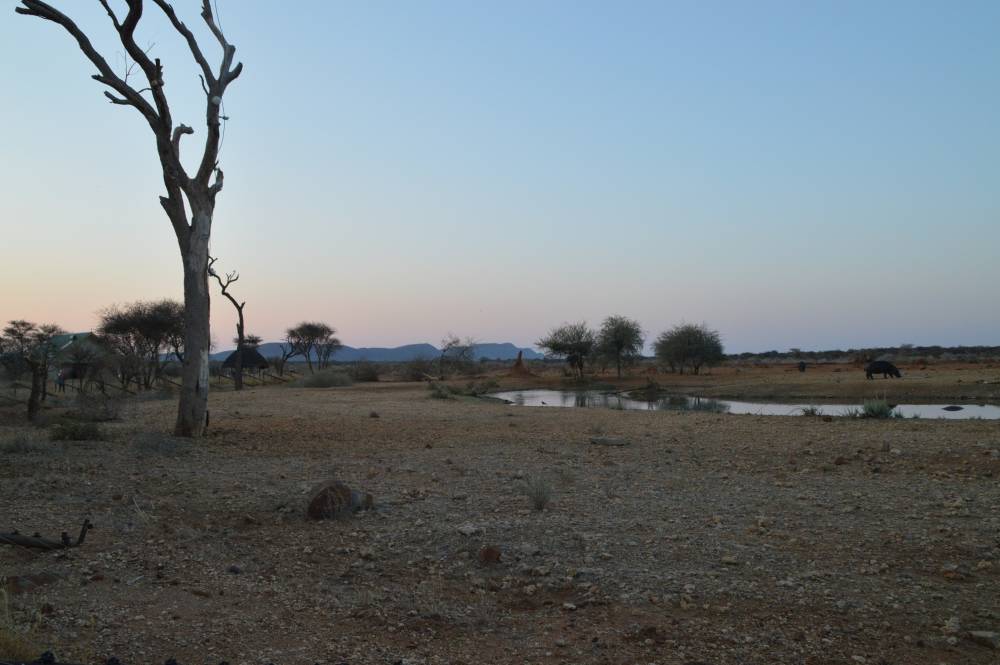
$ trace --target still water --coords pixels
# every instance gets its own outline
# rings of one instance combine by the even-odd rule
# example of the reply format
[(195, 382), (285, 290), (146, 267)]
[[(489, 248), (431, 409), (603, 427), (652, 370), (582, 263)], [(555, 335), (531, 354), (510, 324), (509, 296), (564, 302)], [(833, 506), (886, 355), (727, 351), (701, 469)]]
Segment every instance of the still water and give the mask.
[[(519, 406), (575, 407), (593, 407), (626, 410), (659, 410), (702, 411), (737, 414), (772, 415), (803, 415), (805, 409), (816, 409), (821, 415), (839, 416), (848, 415), (850, 410), (860, 408), (859, 404), (834, 404), (755, 402), (703, 398), (680, 395), (671, 396), (653, 401), (637, 400), (620, 394), (595, 391), (579, 391), (535, 389), (493, 393), (489, 395)], [(987, 404), (957, 404), (899, 404), (894, 407), (903, 417), (958, 419), (1000, 419), (1000, 406)]]

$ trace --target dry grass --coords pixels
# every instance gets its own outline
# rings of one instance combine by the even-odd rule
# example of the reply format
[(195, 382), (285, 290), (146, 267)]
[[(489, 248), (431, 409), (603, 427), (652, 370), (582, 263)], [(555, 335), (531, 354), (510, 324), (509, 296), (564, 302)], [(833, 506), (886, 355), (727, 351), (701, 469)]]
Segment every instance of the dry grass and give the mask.
[(0, 660), (8, 660), (16, 662), (28, 662), (37, 658), (43, 650), (39, 645), (35, 635), (33, 626), (21, 627), (15, 624), (10, 608), (9, 598), (6, 589), (6, 578), (0, 576)]
[(553, 488), (551, 483), (545, 478), (539, 475), (527, 478), (523, 483), (521, 490), (524, 495), (528, 498), (532, 508), (536, 511), (544, 511), (550, 502), (553, 494)]

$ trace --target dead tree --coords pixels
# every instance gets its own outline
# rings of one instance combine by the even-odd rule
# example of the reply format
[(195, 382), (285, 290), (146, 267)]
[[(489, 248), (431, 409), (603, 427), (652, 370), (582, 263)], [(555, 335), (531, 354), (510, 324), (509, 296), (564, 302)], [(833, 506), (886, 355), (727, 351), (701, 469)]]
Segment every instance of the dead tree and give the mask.
[(31, 536), (25, 536), (16, 531), (8, 533), (0, 533), (0, 544), (4, 544), (23, 547), (50, 550), (78, 547), (84, 543), (87, 532), (94, 527), (89, 520), (85, 518), (76, 541), (72, 541), (67, 532), (62, 532), (59, 542), (42, 537), (37, 533)]
[(237, 341), (236, 357), (234, 365), (234, 388), (238, 391), (243, 389), (243, 354), (246, 342), (244, 319), (244, 313), (245, 301), (240, 302), (228, 291), (228, 287), (240, 279), (237, 271), (226, 273), (225, 280), (212, 268), (217, 259), (210, 257), (208, 267), (209, 275), (216, 279), (220, 287), (222, 295), (230, 301), (238, 313), (237, 330)]
[(182, 365), (182, 382), (175, 431), (178, 436), (199, 437), (205, 428), (209, 382), (210, 323), (209, 318), (208, 255), (216, 198), (223, 186), (223, 173), (217, 162), (221, 137), (222, 101), (226, 89), (242, 72), (242, 63), (234, 64), (235, 47), (229, 43), (214, 18), (209, 0), (203, 0), (201, 16), (221, 47), (222, 57), (217, 70), (213, 70), (192, 32), (178, 17), (173, 8), (166, 0), (151, 0), (185, 41), (200, 70), (201, 85), (205, 96), (207, 136), (197, 170), (192, 176), (181, 163), (180, 144), (182, 136), (195, 131), (185, 124), (174, 124), (165, 91), (164, 70), (159, 58), (152, 58), (135, 42), (135, 32), (143, 14), (144, 0), (125, 0), (128, 10), (122, 19), (111, 8), (108, 0), (100, 0), (127, 54), (144, 75), (144, 87), (137, 89), (116, 73), (72, 19), (42, 0), (23, 0), (15, 10), (19, 14), (38, 17), (59, 24), (75, 39), (80, 49), (98, 71), (91, 78), (111, 89), (103, 92), (112, 104), (133, 107), (141, 114), (153, 132), (166, 192), (160, 202), (175, 232), (183, 265), (185, 312), (184, 358)]

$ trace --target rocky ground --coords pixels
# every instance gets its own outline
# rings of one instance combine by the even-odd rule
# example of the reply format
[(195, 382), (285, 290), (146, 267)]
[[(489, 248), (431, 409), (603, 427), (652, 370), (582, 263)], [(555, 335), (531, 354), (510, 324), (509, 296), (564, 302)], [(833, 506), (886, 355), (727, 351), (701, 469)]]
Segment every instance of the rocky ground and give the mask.
[[(89, 517), (96, 526), (80, 548), (48, 553), (0, 545), (0, 574), (7, 576), (8, 632), (27, 632), (31, 645), (77, 663), (96, 663), (113, 654), (127, 665), (159, 662), (256, 664), (477, 663), (697, 663), (922, 664), (997, 663), (1000, 656), (1000, 423), (994, 421), (883, 421), (515, 407), (472, 399), (434, 400), (421, 384), (381, 384), (330, 389), (270, 388), (213, 395), (211, 436), (195, 443), (168, 437), (175, 404), (162, 399), (132, 403), (121, 421), (103, 425), (106, 441), (50, 443), (45, 429), (27, 428), (17, 412), (0, 412), (0, 529), (54, 536)], [(376, 510), (337, 520), (306, 521), (308, 489), (331, 476), (375, 496)], [(527, 488), (552, 495), (544, 510), (534, 510)]]

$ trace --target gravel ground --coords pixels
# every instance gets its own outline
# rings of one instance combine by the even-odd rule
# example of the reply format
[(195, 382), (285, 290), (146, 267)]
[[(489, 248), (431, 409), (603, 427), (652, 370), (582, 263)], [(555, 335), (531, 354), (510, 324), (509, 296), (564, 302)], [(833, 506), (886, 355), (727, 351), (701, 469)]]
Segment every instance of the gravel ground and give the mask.
[[(326, 389), (267, 388), (213, 395), (211, 434), (197, 443), (168, 437), (174, 406), (171, 401), (138, 401), (120, 422), (105, 425), (106, 441), (57, 443), (19, 423), (16, 413), (0, 412), (0, 529), (55, 536), (89, 517), (96, 526), (81, 548), (51, 553), (0, 546), (0, 573), (5, 576), (14, 631), (30, 630), (32, 644), (73, 662), (96, 663), (113, 654), (127, 665), (159, 662), (256, 664), (365, 663), (670, 663), (947, 664), (1000, 662), (1000, 570), (1000, 422), (879, 421), (513, 407), (474, 399), (438, 400), (413, 383)], [(310, 487), (330, 477), (374, 494), (377, 510), (338, 520), (311, 522), (303, 517)], [(530, 484), (551, 490), (551, 500), (543, 511), (534, 510), (524, 488)]]

